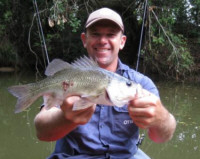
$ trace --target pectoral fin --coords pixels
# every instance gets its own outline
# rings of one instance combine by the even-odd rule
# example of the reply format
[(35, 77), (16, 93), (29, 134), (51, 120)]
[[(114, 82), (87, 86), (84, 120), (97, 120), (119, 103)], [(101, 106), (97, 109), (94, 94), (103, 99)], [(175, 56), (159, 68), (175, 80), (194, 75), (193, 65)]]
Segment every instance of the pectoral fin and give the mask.
[(46, 93), (43, 97), (45, 107), (47, 110), (51, 108), (52, 107), (56, 106), (60, 106), (63, 102), (64, 98), (62, 92), (60, 91), (57, 91), (53, 92), (46, 92)]
[(81, 99), (74, 103), (73, 107), (73, 111), (85, 109), (90, 107), (94, 105), (94, 103), (93, 103), (86, 98), (81, 98)]

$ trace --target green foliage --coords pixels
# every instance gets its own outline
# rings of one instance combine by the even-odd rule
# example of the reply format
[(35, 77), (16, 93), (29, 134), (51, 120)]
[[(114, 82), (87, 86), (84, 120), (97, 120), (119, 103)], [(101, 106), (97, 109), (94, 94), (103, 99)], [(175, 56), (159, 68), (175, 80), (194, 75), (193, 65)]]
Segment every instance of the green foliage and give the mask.
[[(144, 60), (144, 66), (149, 70), (154, 71), (170, 78), (183, 79), (192, 71), (195, 65), (193, 61), (198, 62), (195, 57), (199, 57), (198, 53), (200, 41), (200, 0), (167, 0), (150, 0), (148, 8), (148, 20), (145, 24), (145, 42), (143, 45), (142, 56)], [(139, 41), (142, 19), (144, 10), (143, 5), (144, 1), (138, 0), (100, 0), (91, 1), (71, 0), (52, 0), (50, 1), (37, 1), (38, 5), (39, 13), (41, 20), (50, 61), (54, 58), (61, 58), (69, 62), (82, 55), (86, 52), (82, 45), (80, 38), (81, 31), (83, 30), (84, 23), (89, 13), (98, 8), (103, 7), (109, 7), (115, 10), (121, 14), (125, 25), (125, 32), (128, 38), (125, 47), (120, 55), (125, 63), (135, 65), (136, 54)], [(0, 1), (0, 36), (1, 40), (0, 45), (0, 63), (6, 65), (15, 65), (22, 62), (22, 66), (29, 66), (34, 69), (37, 64), (42, 72), (46, 67), (44, 48), (39, 31), (34, 7), (32, 1), (15, 0), (15, 2), (8, 0)], [(191, 42), (195, 42), (195, 48)], [(191, 50), (193, 51), (191, 55)]]
[(162, 9), (154, 6), (153, 8), (150, 8), (150, 12), (149, 17), (150, 21), (149, 24), (149, 32), (147, 35), (149, 40), (145, 42), (147, 43), (146, 44), (145, 48), (147, 53), (143, 55), (145, 62), (147, 65), (147, 67), (153, 63), (151, 69), (155, 71), (156, 70), (161, 74), (170, 78), (174, 78), (177, 80), (184, 79), (186, 75), (190, 73), (192, 71), (194, 64), (194, 60), (187, 45), (187, 41), (185, 37), (183, 35), (173, 32), (173, 29), (175, 25), (177, 16), (175, 18), (174, 8), (165, 8), (163, 7)]
[(8, 27), (11, 22), (12, 22), (12, 18), (13, 14), (10, 8), (8, 2), (10, 1), (1, 1), (0, 4), (0, 9), (1, 7), (0, 14), (0, 39), (1, 37), (0, 46), (0, 66), (7, 66), (13, 63), (15, 64), (16, 63), (16, 59), (17, 55), (15, 50), (17, 49), (15, 47), (9, 39), (9, 34), (10, 28)]
[(192, 8), (190, 9), (191, 13), (191, 14), (190, 18), (192, 22), (193, 21), (197, 27), (198, 26), (200, 25), (200, 0), (189, 0), (190, 4), (191, 2)]
[(161, 45), (161, 46), (165, 45), (165, 41), (164, 37), (160, 36), (160, 37), (153, 36), (152, 39), (153, 37), (152, 42), (155, 43), (157, 45)]
[(77, 32), (77, 31), (81, 25), (80, 23), (81, 21), (77, 18), (75, 13), (70, 13), (69, 18), (69, 20), (70, 18), (69, 23), (72, 28), (72, 32)]
[(67, 23), (72, 27), (72, 32), (77, 32), (77, 29), (79, 29), (81, 21), (77, 18), (77, 14), (79, 7), (76, 2), (77, 1), (69, 0), (53, 0), (53, 5), (50, 9), (50, 12), (48, 20), (49, 24), (50, 27), (54, 27), (56, 25), (60, 31), (64, 30), (65, 28), (64, 24)]
[(0, 48), (0, 66), (4, 66), (2, 67), (8, 66), (12, 64), (16, 64), (17, 62), (17, 54), (15, 50), (16, 50), (12, 44), (8, 41), (3, 41), (2, 43), (1, 41)]
[(3, 37), (6, 33), (7, 30), (6, 27), (11, 21), (12, 19), (12, 13), (10, 9), (7, 7), (9, 7), (5, 1), (3, 2), (1, 2), (0, 5), (1, 9), (0, 14), (0, 37)]

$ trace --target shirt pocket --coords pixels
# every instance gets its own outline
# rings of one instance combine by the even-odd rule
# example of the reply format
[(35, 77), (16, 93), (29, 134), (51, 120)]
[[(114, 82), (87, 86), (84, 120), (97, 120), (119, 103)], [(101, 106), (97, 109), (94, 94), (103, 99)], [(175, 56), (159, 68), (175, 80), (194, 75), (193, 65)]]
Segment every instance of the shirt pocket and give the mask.
[(126, 105), (122, 107), (117, 107), (115, 106), (113, 110), (114, 112), (113, 111), (114, 116), (113, 117), (114, 121), (113, 124), (114, 122), (113, 132), (117, 134), (120, 137), (130, 138), (131, 137), (138, 134), (138, 128), (134, 123), (132, 119), (130, 118), (128, 110), (128, 106)]

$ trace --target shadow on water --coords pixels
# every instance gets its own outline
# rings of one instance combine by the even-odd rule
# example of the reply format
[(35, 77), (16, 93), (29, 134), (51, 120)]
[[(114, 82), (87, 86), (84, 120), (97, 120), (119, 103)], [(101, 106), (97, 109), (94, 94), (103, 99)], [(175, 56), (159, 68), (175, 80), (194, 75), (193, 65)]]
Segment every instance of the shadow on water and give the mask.
[[(166, 82), (156, 82), (157, 85), (160, 91), (160, 95), (163, 103), (175, 116), (177, 120), (177, 128), (173, 139), (169, 142), (162, 144), (158, 144), (151, 142), (146, 136), (141, 147), (152, 159), (199, 159), (200, 153), (200, 120), (199, 116), (200, 112), (200, 85), (182, 84), (178, 83)], [(0, 135), (1, 146), (0, 149), (0, 158), (13, 159), (26, 159), (24, 158), (33, 159), (43, 159), (47, 157), (54, 149), (54, 142), (41, 142), (36, 138), (35, 133), (33, 121), (35, 116), (39, 110), (39, 107), (42, 102), (41, 98), (35, 102), (29, 110), (23, 112), (18, 114), (14, 114), (14, 105), (16, 104), (16, 100), (13, 96), (8, 93), (7, 88), (12, 85), (24, 84), (27, 83), (34, 82), (35, 78), (33, 74), (28, 74), (21, 76), (10, 74), (0, 74), (0, 128), (1, 126)], [(143, 129), (141, 131), (146, 133)]]

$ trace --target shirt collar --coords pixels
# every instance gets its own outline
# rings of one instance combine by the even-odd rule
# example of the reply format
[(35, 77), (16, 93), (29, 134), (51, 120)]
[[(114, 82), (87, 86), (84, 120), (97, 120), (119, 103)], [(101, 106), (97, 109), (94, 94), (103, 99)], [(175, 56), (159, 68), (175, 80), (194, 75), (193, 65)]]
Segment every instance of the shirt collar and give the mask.
[(118, 66), (116, 72), (117, 73), (122, 75), (125, 71), (129, 70), (129, 67), (121, 62), (120, 58), (118, 61)]

